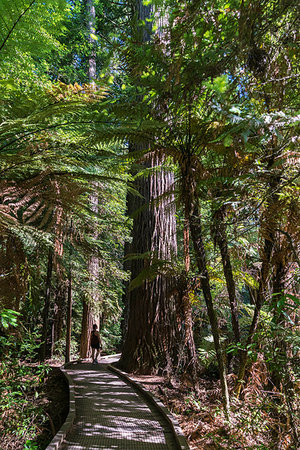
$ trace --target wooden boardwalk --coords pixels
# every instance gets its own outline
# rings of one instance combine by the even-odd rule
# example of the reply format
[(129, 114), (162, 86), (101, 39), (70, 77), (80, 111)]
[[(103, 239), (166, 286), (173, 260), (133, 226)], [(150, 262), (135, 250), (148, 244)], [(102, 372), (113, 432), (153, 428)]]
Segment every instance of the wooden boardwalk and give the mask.
[(189, 449), (188, 445), (180, 445), (169, 422), (153, 404), (142, 394), (129, 384), (107, 368), (107, 363), (113, 361), (103, 358), (99, 364), (95, 365), (88, 363), (73, 363), (65, 369), (74, 387), (74, 400), (71, 404), (71, 408), (75, 409), (73, 416), (74, 420), (61, 443), (55, 443), (55, 438), (47, 449), (51, 450), (57, 448), (74, 450), (89, 449), (157, 450), (176, 449)]

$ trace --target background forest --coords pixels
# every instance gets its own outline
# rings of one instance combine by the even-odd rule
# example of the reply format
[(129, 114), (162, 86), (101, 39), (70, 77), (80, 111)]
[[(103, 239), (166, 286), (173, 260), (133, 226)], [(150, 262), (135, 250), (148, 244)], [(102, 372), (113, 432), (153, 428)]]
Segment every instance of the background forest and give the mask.
[[(0, 390), (0, 430), (5, 448), (45, 448), (56, 430), (44, 405), (44, 391), (52, 362), (90, 357), (88, 337), (93, 322), (99, 325), (105, 353), (121, 353), (119, 368), (131, 373), (161, 375), (166, 382), (163, 399), (186, 426), (191, 448), (268, 449), (297, 449), (299, 444), (299, 277), (299, 101), (297, 95), (299, 72), (299, 17), (296, 4), (287, 0), (177, 0), (46, 0), (0, 0)], [(51, 430), (48, 439), (41, 437), (47, 426)]]

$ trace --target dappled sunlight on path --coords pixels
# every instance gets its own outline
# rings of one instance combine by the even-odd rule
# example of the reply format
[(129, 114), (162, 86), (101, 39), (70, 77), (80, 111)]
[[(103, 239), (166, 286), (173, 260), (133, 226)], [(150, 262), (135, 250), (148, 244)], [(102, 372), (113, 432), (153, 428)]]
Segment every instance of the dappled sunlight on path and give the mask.
[(105, 366), (113, 361), (105, 358), (97, 365), (89, 363), (73, 363), (65, 370), (73, 380), (75, 391), (75, 400), (76, 416), (74, 424), (63, 443), (62, 448), (78, 450), (85, 449), (119, 449), (128, 450), (135, 449), (156, 450), (174, 449), (178, 448), (171, 432), (164, 420), (154, 407), (148, 404), (141, 395), (136, 392), (134, 388), (123, 381), (115, 374), (110, 372)]

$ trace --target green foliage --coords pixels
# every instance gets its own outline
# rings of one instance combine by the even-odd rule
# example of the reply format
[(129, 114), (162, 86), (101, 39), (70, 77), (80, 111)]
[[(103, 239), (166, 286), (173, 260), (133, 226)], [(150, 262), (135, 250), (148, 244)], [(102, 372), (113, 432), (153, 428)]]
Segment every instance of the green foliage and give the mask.
[[(30, 442), (39, 433), (39, 428), (47, 419), (43, 411), (43, 405), (38, 401), (43, 381), (49, 370), (48, 366), (43, 364), (38, 364), (34, 365), (25, 363), (23, 358), (31, 358), (36, 355), (39, 345), (37, 333), (31, 333), (27, 330), (23, 330), (22, 336), (19, 332), (15, 331), (5, 336), (1, 336), (0, 349), (1, 358), (0, 371), (0, 401), (1, 419), (0, 424), (1, 434), (5, 440), (8, 435), (13, 435), (27, 442), (28, 448), (36, 448)], [(23, 363), (19, 362), (23, 359)]]
[(8, 309), (3, 309), (0, 313), (0, 324), (3, 329), (7, 329), (11, 326), (14, 327), (16, 327), (18, 323), (18, 316), (22, 315), (19, 312)]

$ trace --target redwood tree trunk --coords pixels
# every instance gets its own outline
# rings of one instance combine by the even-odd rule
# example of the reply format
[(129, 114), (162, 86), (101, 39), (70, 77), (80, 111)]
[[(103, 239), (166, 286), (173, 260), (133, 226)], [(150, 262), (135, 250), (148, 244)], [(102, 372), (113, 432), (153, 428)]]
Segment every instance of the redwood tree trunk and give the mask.
[[(161, 169), (150, 175), (147, 179), (137, 178), (135, 187), (141, 196), (129, 196), (128, 201), (128, 207), (131, 212), (135, 211), (133, 226), (133, 239), (130, 252), (141, 256), (137, 259), (133, 259), (130, 263), (132, 281), (147, 271), (147, 277), (136, 287), (128, 292), (127, 303), (127, 332), (119, 365), (126, 371), (144, 373), (155, 373), (160, 369), (172, 372), (177, 355), (175, 338), (177, 331), (174, 294), (172, 295), (174, 284), (172, 277), (162, 273), (155, 276), (155, 270), (158, 266), (160, 261), (170, 261), (177, 251), (176, 222), (173, 196), (165, 197), (165, 194), (173, 189), (174, 177), (172, 173)], [(142, 0), (136, 0), (136, 21), (144, 21), (145, 27), (137, 27), (138, 33), (136, 37), (141, 44), (150, 40), (152, 26), (150, 20), (152, 5), (145, 5)], [(163, 159), (150, 155), (143, 163), (143, 167), (148, 168), (161, 166)], [(145, 142), (131, 150), (142, 150), (146, 151), (150, 146)]]
[[(131, 248), (131, 253), (142, 256), (131, 260), (132, 281), (144, 271), (151, 280), (146, 279), (128, 293), (128, 305), (129, 309), (127, 333), (119, 366), (126, 371), (144, 373), (154, 373), (161, 369), (172, 370), (176, 356), (176, 327), (175, 300), (172, 294), (173, 286), (173, 279), (163, 274), (153, 275), (152, 271), (162, 260), (171, 261), (172, 256), (176, 254), (177, 249), (175, 213), (174, 209), (173, 196), (161, 197), (172, 189), (174, 179), (173, 174), (162, 169), (152, 174), (146, 179), (137, 178), (135, 187), (142, 197), (135, 196), (131, 198), (132, 204), (131, 209), (137, 212), (133, 226), (133, 240)], [(145, 164), (148, 167), (161, 166), (161, 160), (152, 155)]]
[(89, 302), (83, 301), (83, 306), (82, 323), (81, 330), (80, 353), (80, 358), (86, 358), (90, 356), (89, 337), (89, 332), (92, 328), (94, 322), (93, 317), (91, 310), (91, 306), (90, 306)]
[[(87, 25), (88, 39), (90, 46), (90, 54), (88, 60), (88, 79), (92, 84), (96, 78), (96, 55), (95, 42), (91, 35), (96, 33), (95, 26), (96, 28), (96, 16), (94, 0), (86, 0), (86, 9)], [(83, 310), (81, 334), (80, 353), (80, 358), (87, 358), (89, 355), (89, 331), (92, 327), (93, 323), (98, 323), (94, 318), (91, 305), (91, 299), (85, 298), (83, 301)], [(93, 297), (92, 303), (97, 304), (99, 301), (99, 295), (97, 289), (97, 285), (99, 274), (99, 260), (97, 256), (93, 255), (89, 258), (88, 265), (88, 272), (90, 277), (92, 297)], [(96, 192), (89, 197), (92, 212), (98, 213), (99, 205), (99, 201), (97, 193), (97, 182), (92, 183)], [(94, 229), (94, 237), (97, 238), (97, 233)]]

